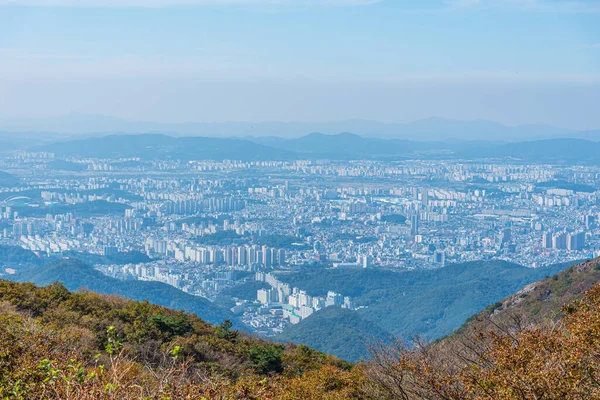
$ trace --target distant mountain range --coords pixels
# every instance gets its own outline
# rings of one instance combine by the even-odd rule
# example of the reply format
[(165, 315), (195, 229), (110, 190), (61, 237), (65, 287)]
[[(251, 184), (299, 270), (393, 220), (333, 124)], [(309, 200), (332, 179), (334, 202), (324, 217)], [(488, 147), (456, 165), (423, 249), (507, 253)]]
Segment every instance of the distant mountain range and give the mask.
[(430, 118), (407, 123), (388, 123), (359, 119), (330, 122), (213, 122), (164, 123), (141, 121), (132, 121), (114, 117), (73, 113), (65, 116), (43, 118), (9, 119), (0, 120), (0, 131), (15, 132), (54, 132), (61, 135), (78, 135), (126, 133), (159, 133), (177, 136), (252, 137), (263, 137), (274, 136), (288, 138), (299, 137), (312, 132), (321, 132), (327, 134), (337, 134), (343, 132), (349, 132), (368, 137), (391, 138), (419, 140), (468, 140), (517, 141), (562, 137), (600, 140), (600, 130), (588, 131), (569, 130), (545, 125), (508, 126), (486, 120), (462, 121), (439, 118)]
[(138, 157), (144, 160), (155, 160), (176, 159), (185, 161), (194, 160), (222, 160), (227, 159), (248, 161), (263, 160), (325, 159), (338, 160), (378, 159), (383, 160), (420, 159), (464, 159), (468, 160), (497, 159), (530, 162), (581, 164), (595, 164), (600, 162), (600, 142), (578, 139), (548, 139), (533, 141), (506, 143), (486, 141), (417, 141), (394, 139), (369, 138), (350, 133), (327, 135), (320, 133), (312, 133), (302, 137), (289, 139), (278, 137), (248, 138), (216, 138), (195, 136), (175, 137), (159, 134), (117, 135), (62, 141), (27, 148), (33, 151), (45, 151), (54, 153), (59, 157), (118, 158)]
[(79, 139), (55, 143), (32, 148), (35, 150), (52, 152), (60, 156), (70, 157), (74, 156), (98, 158), (140, 157), (144, 159), (160, 159), (201, 160), (207, 159), (220, 160), (227, 159), (250, 160), (260, 160), (287, 159), (295, 157), (293, 153), (241, 139), (231, 139), (200, 137), (174, 137), (158, 134), (142, 134), (140, 135), (112, 135), (95, 138)]

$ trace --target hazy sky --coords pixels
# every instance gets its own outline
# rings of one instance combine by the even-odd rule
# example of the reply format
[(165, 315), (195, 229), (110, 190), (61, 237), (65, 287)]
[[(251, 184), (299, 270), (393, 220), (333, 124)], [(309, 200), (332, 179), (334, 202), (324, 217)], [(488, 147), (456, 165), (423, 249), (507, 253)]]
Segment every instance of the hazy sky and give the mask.
[(600, 128), (600, 0), (591, 0), (247, 0), (0, 0), (0, 118), (59, 115), (74, 112), (112, 115), (132, 119), (172, 122), (195, 121), (239, 121), (288, 120), (320, 121), (361, 118), (400, 122), (435, 116), (460, 119), (489, 119), (509, 124), (544, 123), (573, 128)]

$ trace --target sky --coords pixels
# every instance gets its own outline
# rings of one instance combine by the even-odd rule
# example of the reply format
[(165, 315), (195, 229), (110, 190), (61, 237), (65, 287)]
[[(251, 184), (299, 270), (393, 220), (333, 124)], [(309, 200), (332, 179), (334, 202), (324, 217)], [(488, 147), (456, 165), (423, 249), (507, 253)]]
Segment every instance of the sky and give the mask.
[(271, 121), (332, 121), (356, 118), (392, 122), (404, 122), (433, 117), (468, 120), (487, 119), (510, 125), (546, 124), (575, 129), (600, 129), (600, 0), (149, 0), (0, 0), (0, 119), (56, 116), (74, 113), (110, 115), (128, 119), (166, 122)]

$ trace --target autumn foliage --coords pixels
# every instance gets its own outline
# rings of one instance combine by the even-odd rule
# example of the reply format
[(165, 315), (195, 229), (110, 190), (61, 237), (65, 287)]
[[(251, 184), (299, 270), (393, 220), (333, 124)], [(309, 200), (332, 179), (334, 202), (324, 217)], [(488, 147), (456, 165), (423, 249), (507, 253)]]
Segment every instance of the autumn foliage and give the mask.
[(92, 293), (70, 293), (60, 284), (39, 288), (32, 285), (0, 281), (0, 398), (5, 399), (302, 399), (343, 399), (357, 397), (359, 378), (350, 364), (302, 346), (286, 346), (263, 341), (237, 331), (227, 322), (216, 328), (191, 315), (142, 302), (136, 302), (112, 296), (103, 296)]
[(519, 326), (519, 320), (515, 319), (512, 325), (499, 326), (485, 331), (473, 331), (465, 333), (458, 338), (424, 346), (418, 345), (410, 350), (400, 343), (393, 347), (376, 347), (374, 362), (365, 366), (373, 397), (399, 399), (600, 399), (600, 284), (587, 292), (583, 298), (562, 308), (563, 318), (527, 327)]
[[(404, 400), (419, 399), (600, 399), (600, 286), (591, 282), (598, 270), (598, 262), (570, 269), (558, 278), (550, 278), (486, 310), (484, 319), (441, 341), (429, 343), (399, 341), (392, 346), (382, 344), (373, 346), (373, 360), (353, 365), (303, 346), (274, 344), (240, 332), (228, 321), (215, 328), (193, 315), (149, 304), (86, 292), (71, 293), (58, 283), (45, 287), (0, 281), (0, 399), (220, 399), (324, 399), (400, 399)], [(561, 297), (567, 294), (576, 300), (548, 313)], [(516, 309), (537, 310), (534, 317), (517, 313)], [(588, 291), (578, 294), (575, 285)]]

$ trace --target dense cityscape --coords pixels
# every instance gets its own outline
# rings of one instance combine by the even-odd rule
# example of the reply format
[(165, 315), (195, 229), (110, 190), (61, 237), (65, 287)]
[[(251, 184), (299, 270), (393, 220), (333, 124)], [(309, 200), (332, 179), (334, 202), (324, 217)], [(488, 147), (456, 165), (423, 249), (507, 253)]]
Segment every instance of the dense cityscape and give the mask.
[[(285, 274), (305, 268), (414, 270), (440, 268), (447, 264), (488, 259), (501, 259), (533, 268), (600, 255), (598, 228), (600, 168), (594, 167), (511, 164), (498, 162), (394, 161), (191, 161), (144, 162), (139, 159), (55, 159), (54, 154), (19, 152), (1, 159), (0, 168), (22, 179), (19, 186), (1, 191), (0, 223), (2, 243), (32, 250), (41, 257), (75, 254), (96, 255), (121, 262), (96, 264), (96, 268), (108, 275), (125, 280), (160, 281), (215, 302), (238, 285), (255, 282), (255, 290), (245, 298), (229, 297), (232, 312), (242, 317), (243, 321), (265, 335), (275, 334), (330, 304), (354, 310), (352, 298), (332, 291), (321, 297), (310, 297), (306, 288), (291, 287), (285, 283)], [(15, 273), (8, 267), (2, 274)]]

